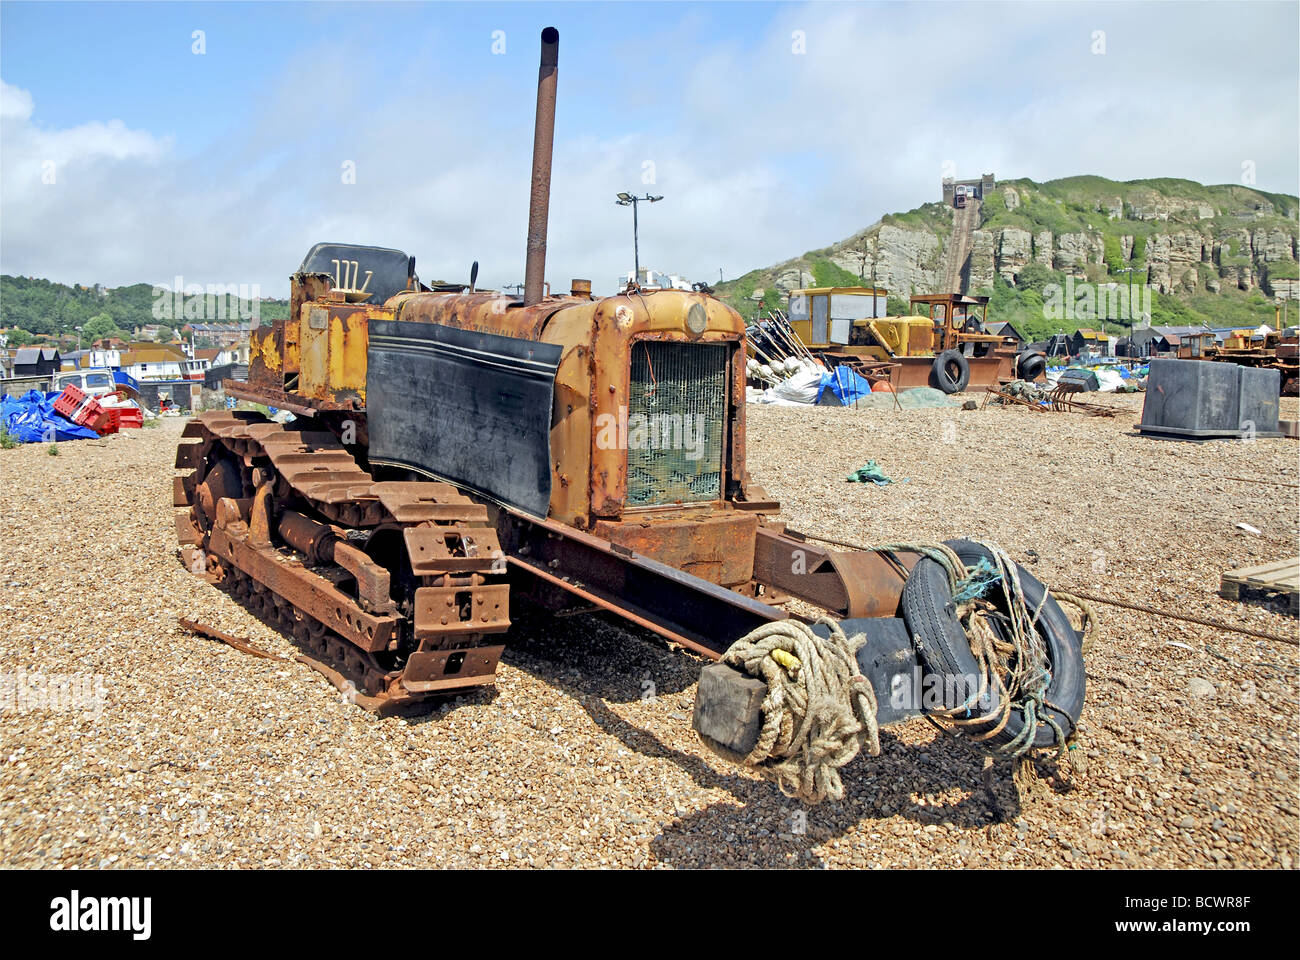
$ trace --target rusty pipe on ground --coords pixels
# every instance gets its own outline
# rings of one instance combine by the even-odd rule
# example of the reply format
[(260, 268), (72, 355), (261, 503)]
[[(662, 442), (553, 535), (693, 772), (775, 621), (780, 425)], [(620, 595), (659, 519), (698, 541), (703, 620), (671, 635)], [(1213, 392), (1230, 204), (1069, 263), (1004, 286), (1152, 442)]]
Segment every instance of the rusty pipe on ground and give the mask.
[(546, 27), (541, 34), (541, 51), (537, 98), (524, 290), (524, 304), (531, 305), (540, 302), (543, 296), (551, 169), (553, 149), (559, 33), (554, 27)]

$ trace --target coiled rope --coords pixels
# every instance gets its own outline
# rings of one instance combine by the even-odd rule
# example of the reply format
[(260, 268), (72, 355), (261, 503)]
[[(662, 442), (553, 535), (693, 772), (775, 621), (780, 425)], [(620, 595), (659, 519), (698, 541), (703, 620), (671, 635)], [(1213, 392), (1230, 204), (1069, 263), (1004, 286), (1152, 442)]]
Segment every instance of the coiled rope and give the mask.
[(876, 697), (869, 681), (859, 673), (856, 654), (866, 635), (846, 636), (839, 623), (826, 616), (818, 621), (830, 629), (830, 638), (822, 641), (807, 624), (792, 619), (763, 625), (732, 645), (723, 656), (722, 661), (766, 682), (769, 689), (762, 705), (763, 723), (756, 745), (748, 754), (738, 754), (705, 736), (701, 737), (712, 750), (732, 762), (748, 766), (775, 782), (784, 794), (811, 804), (843, 798), (844, 788), (838, 771), (864, 747), (872, 757), (880, 753)]
[[(837, 621), (824, 616), (818, 622), (830, 628), (830, 640), (822, 640), (805, 623), (789, 620), (765, 624), (732, 645), (721, 660), (767, 683), (768, 691), (762, 706), (764, 720), (755, 748), (741, 755), (702, 735), (709, 749), (733, 762), (750, 767), (777, 783), (783, 793), (811, 804), (844, 796), (839, 770), (865, 746), (872, 757), (880, 753), (875, 694), (868, 680), (860, 675), (855, 656), (866, 635), (848, 639)], [(1057, 708), (1045, 698), (1052, 677), (1046, 647), (1036, 628), (1047, 594), (1032, 612), (1026, 603), (1017, 565), (1000, 546), (977, 540), (992, 556), (968, 570), (953, 550), (943, 543), (898, 543), (866, 548), (882, 554), (916, 553), (934, 560), (946, 570), (959, 620), (967, 636), (980, 671), (979, 690), (963, 704), (951, 710), (926, 715), (946, 732), (957, 733), (975, 725), (989, 728), (965, 737), (981, 744), (1003, 731), (1015, 710), (1024, 718), (1020, 733), (1010, 742), (983, 747), (991, 754), (1022, 759), (1033, 749), (1042, 723), (1053, 729), (1060, 759), (1072, 745), (1050, 711)], [(1078, 597), (1057, 595), (1057, 599), (1077, 605), (1083, 614), (1086, 644), (1097, 635), (1096, 616)], [(993, 709), (972, 715), (973, 706), (997, 699)], [(1000, 635), (988, 620), (994, 614), (1006, 624)], [(1002, 605), (984, 599), (995, 588), (1001, 591)]]

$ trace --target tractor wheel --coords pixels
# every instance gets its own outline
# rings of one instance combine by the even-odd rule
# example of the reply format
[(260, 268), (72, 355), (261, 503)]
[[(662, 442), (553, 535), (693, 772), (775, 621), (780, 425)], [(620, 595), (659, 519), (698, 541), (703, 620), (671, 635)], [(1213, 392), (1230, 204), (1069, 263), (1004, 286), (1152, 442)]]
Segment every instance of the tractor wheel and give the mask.
[(947, 349), (936, 356), (932, 368), (933, 376), (939, 389), (947, 394), (961, 393), (968, 385), (970, 374), (969, 363), (961, 353), (954, 349)]

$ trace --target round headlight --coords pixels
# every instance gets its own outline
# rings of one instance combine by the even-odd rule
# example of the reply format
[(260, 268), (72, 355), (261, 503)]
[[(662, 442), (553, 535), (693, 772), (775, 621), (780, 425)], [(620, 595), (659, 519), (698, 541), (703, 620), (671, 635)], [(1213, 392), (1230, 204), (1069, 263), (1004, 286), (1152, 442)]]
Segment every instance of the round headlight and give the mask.
[(689, 308), (686, 319), (686, 326), (691, 333), (698, 336), (704, 332), (707, 326), (707, 312), (702, 304), (696, 303)]

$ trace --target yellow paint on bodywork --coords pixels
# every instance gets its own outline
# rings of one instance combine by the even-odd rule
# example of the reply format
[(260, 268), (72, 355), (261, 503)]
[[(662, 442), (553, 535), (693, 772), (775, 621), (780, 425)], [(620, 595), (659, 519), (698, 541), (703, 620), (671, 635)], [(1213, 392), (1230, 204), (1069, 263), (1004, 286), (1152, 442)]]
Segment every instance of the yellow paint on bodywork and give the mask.
[(299, 372), (300, 366), (299, 335), (299, 324), (289, 322), (284, 325), (284, 343), (283, 372), (286, 378), (291, 374)]
[(354, 398), (363, 404), (365, 400), (369, 322), (373, 319), (392, 319), (393, 312), (382, 307), (363, 304), (323, 304), (316, 302), (304, 304), (298, 323), (298, 354), (299, 380), (296, 392), (305, 397), (342, 403)]
[(269, 332), (259, 341), (256, 336), (252, 337), (250, 343), (254, 355), (260, 357), (264, 366), (269, 370), (278, 371), (282, 369), (282, 360), (277, 349), (273, 332)]
[(329, 363), (328, 380), (330, 389), (334, 394), (355, 392), (364, 402), (366, 382), (369, 314), (360, 312), (349, 316), (331, 315), (329, 331)]
[(893, 357), (933, 355), (934, 344), (933, 331), (933, 323), (928, 317), (912, 316), (883, 318), (866, 322), (866, 325), (877, 340)]

